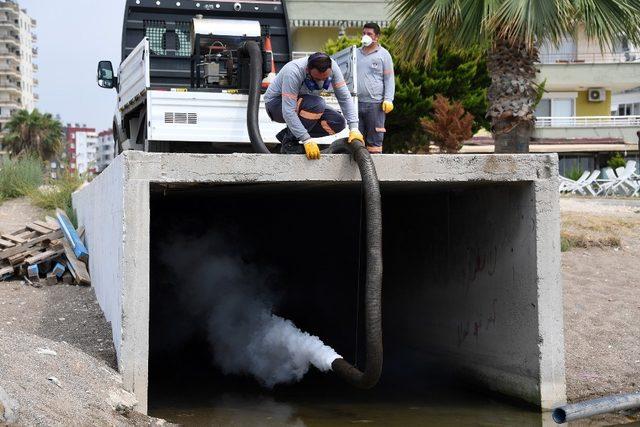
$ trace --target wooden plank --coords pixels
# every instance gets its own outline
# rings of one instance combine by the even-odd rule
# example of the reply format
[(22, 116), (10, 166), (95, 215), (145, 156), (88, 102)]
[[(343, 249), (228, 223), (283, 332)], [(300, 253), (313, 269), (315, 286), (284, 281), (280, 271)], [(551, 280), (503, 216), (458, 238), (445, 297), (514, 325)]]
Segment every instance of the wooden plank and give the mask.
[(28, 264), (37, 264), (52, 259), (61, 255), (64, 253), (64, 249), (60, 250), (48, 250), (45, 252), (40, 253), (36, 255), (26, 258), (25, 261)]
[(85, 228), (84, 226), (80, 226), (77, 231), (79, 237), (84, 244), (85, 241)]
[(60, 228), (58, 224), (50, 224), (46, 222), (40, 221), (34, 221), (33, 223), (44, 228), (46, 228), (52, 231), (55, 231), (59, 229)]
[(37, 232), (30, 230), (28, 230), (24, 232), (17, 235), (18, 237), (23, 239), (25, 240), (29, 240), (39, 236), (41, 235)]
[(27, 240), (10, 234), (2, 234), (1, 237), (6, 240), (15, 242), (16, 243), (23, 243)]
[(45, 222), (51, 226), (54, 226), (56, 230), (60, 228), (58, 221), (54, 218), (50, 216), (46, 216), (45, 218)]
[(25, 226), (29, 229), (37, 232), (41, 234), (46, 234), (51, 232), (52, 230), (48, 229), (50, 228), (43, 227), (34, 223), (29, 223)]
[(15, 246), (15, 242), (5, 240), (0, 238), (0, 246), (7, 248), (10, 247)]
[(91, 280), (85, 264), (77, 258), (69, 242), (65, 238), (62, 241), (64, 247), (64, 251), (66, 255), (68, 262), (68, 267), (71, 272), (81, 285), (91, 285)]
[(8, 266), (0, 268), (0, 277), (2, 277), (8, 274), (13, 274), (14, 270), (14, 267), (12, 266)]
[(88, 251), (78, 235), (71, 222), (64, 211), (58, 208), (56, 211), (56, 216), (67, 241), (68, 241), (77, 258), (86, 264), (88, 262), (89, 256)]
[(0, 260), (5, 259), (17, 254), (24, 252), (28, 250), (37, 244), (48, 240), (49, 241), (63, 238), (63, 232), (60, 230), (56, 231), (51, 231), (47, 234), (37, 237), (26, 242), (22, 244), (9, 248), (0, 251)]
[(37, 253), (41, 253), (40, 249), (36, 249), (38, 250), (33, 250), (14, 255), (13, 256), (8, 258), (9, 263), (14, 266), (20, 264), (22, 264), (27, 257), (33, 256), (39, 254)]

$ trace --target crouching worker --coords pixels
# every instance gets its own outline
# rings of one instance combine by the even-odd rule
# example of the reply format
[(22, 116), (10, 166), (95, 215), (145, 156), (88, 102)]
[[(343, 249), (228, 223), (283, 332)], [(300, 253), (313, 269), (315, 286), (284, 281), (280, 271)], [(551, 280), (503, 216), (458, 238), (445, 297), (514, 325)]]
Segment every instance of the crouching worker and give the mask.
[(320, 150), (314, 138), (332, 135), (345, 129), (345, 119), (340, 112), (326, 106), (324, 99), (317, 94), (332, 87), (351, 130), (348, 138), (349, 144), (356, 140), (363, 141), (363, 137), (358, 128), (358, 120), (353, 101), (339, 66), (328, 55), (318, 52), (310, 56), (291, 61), (282, 68), (265, 93), (264, 98), (267, 112), (271, 120), (288, 126), (276, 135), (281, 144), (281, 154), (305, 154), (309, 160), (320, 158)]

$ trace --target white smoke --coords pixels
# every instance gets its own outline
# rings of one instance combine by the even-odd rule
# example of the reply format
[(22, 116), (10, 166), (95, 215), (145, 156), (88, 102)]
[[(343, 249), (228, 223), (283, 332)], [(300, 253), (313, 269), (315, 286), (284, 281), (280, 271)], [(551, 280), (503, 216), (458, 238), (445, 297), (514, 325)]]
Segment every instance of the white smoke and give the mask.
[(263, 385), (270, 388), (277, 384), (299, 381), (308, 371), (311, 364), (324, 373), (331, 369), (331, 363), (340, 356), (317, 337), (300, 330), (290, 321), (273, 314), (273, 292), (266, 287), (267, 278), (273, 276), (269, 268), (246, 262), (239, 253), (235, 253), (233, 247), (219, 237), (210, 236), (186, 243), (178, 243), (167, 249), (163, 257), (177, 277), (186, 272), (194, 272), (181, 285), (181, 299), (194, 313), (207, 318), (208, 336), (216, 365), (226, 374), (248, 374), (254, 376)]

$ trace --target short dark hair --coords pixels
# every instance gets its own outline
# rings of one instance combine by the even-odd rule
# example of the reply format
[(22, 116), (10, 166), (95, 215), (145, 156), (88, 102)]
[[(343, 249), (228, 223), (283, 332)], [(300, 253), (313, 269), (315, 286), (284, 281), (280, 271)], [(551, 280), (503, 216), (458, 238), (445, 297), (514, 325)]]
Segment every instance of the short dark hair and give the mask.
[(331, 59), (326, 53), (317, 52), (309, 56), (307, 66), (309, 70), (313, 69), (317, 70), (322, 73), (323, 73), (332, 66)]
[(371, 22), (364, 24), (363, 28), (366, 28), (373, 29), (376, 36), (379, 36), (381, 31), (380, 27), (378, 24)]

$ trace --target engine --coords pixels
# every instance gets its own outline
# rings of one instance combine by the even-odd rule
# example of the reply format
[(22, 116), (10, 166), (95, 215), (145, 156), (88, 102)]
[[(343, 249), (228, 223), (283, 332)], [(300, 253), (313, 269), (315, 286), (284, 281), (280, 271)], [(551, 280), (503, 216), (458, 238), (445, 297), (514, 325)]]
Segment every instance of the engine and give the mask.
[(263, 56), (263, 77), (270, 71), (267, 67), (272, 63), (271, 52), (265, 51), (262, 36), (262, 29), (258, 21), (244, 20), (206, 19), (199, 15), (193, 19), (192, 26), (191, 89), (226, 89), (249, 90), (250, 72), (249, 68), (250, 60), (241, 48), (246, 41), (254, 41), (260, 45)]

